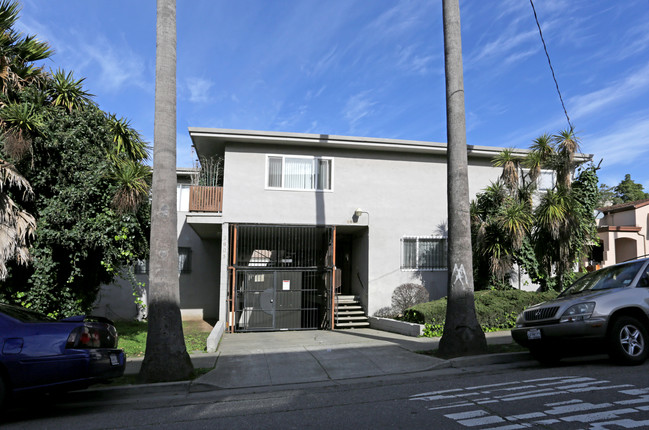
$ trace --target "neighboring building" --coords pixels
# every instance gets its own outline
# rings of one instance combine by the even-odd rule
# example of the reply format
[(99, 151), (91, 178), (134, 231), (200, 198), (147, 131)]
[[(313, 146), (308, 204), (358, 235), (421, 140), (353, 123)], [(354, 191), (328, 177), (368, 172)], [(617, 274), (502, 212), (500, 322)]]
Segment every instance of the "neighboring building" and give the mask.
[[(447, 294), (446, 229), (447, 221), (446, 144), (403, 140), (203, 128), (190, 128), (189, 133), (200, 160), (223, 157), (223, 186), (200, 186), (196, 169), (178, 169), (178, 229), (180, 296), (183, 317), (221, 320), (236, 331), (327, 328), (334, 319), (336, 328), (363, 324), (364, 316), (390, 305), (394, 288), (405, 283), (421, 284), (429, 291), (431, 301)], [(469, 188), (471, 198), (499, 177), (501, 169), (492, 166), (491, 161), (503, 148), (468, 146)], [(103, 288), (98, 310), (115, 318), (135, 316), (135, 308), (130, 288)], [(346, 311), (336, 312), (336, 301), (344, 302), (353, 297), (359, 300)]]
[(598, 221), (598, 235), (601, 241), (602, 245), (601, 263), (603, 267), (647, 255), (649, 242), (647, 236), (647, 231), (649, 227), (649, 199), (637, 201), (619, 204), (598, 209), (604, 215)]

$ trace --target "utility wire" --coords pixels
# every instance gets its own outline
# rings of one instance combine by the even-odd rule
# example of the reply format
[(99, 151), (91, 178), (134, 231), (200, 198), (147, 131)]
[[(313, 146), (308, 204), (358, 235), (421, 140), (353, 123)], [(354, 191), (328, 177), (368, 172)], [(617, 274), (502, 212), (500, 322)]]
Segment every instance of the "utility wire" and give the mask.
[(572, 125), (564, 103), (554, 71), (547, 48), (542, 32), (539, 22), (536, 10), (534, 5), (533, 0), (530, 0), (536, 22), (544, 49), (548, 62), (557, 91), (559, 97), (568, 123), (571, 130), (575, 128)]

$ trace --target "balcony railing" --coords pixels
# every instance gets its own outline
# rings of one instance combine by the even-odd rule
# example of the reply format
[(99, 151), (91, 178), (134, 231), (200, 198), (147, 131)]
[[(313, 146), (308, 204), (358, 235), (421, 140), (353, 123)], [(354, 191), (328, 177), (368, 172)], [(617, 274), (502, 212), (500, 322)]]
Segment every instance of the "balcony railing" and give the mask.
[(222, 213), (223, 191), (223, 187), (205, 186), (191, 186), (190, 191), (189, 210), (192, 212), (215, 212)]

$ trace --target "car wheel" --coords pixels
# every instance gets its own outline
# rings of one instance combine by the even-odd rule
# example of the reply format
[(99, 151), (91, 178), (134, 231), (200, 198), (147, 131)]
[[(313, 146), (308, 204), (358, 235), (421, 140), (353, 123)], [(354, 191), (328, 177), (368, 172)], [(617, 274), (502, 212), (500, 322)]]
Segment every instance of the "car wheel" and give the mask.
[(536, 347), (534, 348), (530, 348), (530, 353), (534, 359), (538, 361), (543, 365), (549, 366), (556, 365), (561, 360), (561, 356), (557, 352), (552, 350), (547, 347)]
[(614, 322), (609, 335), (609, 355), (616, 361), (622, 364), (631, 365), (641, 364), (646, 360), (649, 350), (647, 346), (647, 329), (637, 319), (630, 317), (621, 317)]

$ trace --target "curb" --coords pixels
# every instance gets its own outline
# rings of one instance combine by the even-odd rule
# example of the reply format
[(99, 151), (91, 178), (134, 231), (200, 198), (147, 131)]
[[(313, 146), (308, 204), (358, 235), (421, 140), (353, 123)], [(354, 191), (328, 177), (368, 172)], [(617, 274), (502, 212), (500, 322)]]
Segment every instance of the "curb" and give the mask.
[[(137, 392), (138, 395), (155, 394), (163, 394), (167, 392), (176, 392), (180, 390), (188, 392), (202, 392), (231, 390), (240, 388), (225, 388), (193, 380), (186, 381), (155, 383), (117, 386), (113, 387), (93, 387), (77, 393), (85, 398), (90, 397), (98, 399), (104, 396), (114, 397), (125, 397)], [(453, 358), (441, 361), (423, 372), (428, 372), (442, 369), (485, 366), (491, 365), (516, 363), (533, 360), (528, 352), (513, 352), (509, 353), (488, 354)], [(218, 354), (196, 354), (190, 357), (196, 365), (197, 359), (204, 358), (214, 360), (214, 365)], [(391, 375), (407, 374), (412, 372), (402, 373), (396, 372)], [(356, 377), (343, 378), (349, 380), (357, 379)], [(201, 364), (207, 361), (201, 360)], [(208, 355), (212, 357), (203, 357)], [(137, 372), (128, 374), (136, 374)]]

